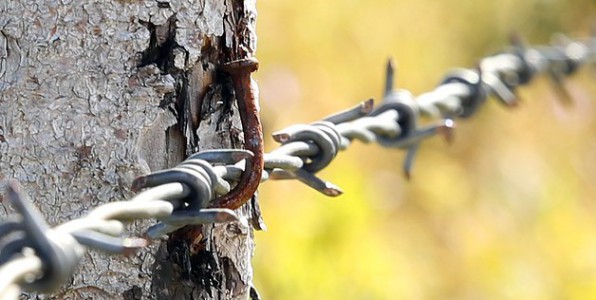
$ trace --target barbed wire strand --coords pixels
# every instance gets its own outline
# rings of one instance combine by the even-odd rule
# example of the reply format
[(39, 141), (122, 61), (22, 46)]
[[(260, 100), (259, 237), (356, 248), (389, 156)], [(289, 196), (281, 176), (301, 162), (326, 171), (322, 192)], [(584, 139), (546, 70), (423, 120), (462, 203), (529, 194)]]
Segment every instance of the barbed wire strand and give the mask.
[[(385, 147), (407, 150), (403, 168), (405, 175), (409, 177), (416, 152), (422, 141), (436, 135), (442, 135), (449, 142), (455, 119), (472, 117), (490, 96), (507, 106), (517, 105), (516, 88), (529, 83), (538, 74), (548, 74), (565, 101), (569, 97), (563, 86), (563, 78), (572, 74), (582, 65), (593, 62), (596, 57), (596, 38), (573, 40), (560, 36), (556, 45), (527, 48), (516, 37), (511, 47), (500, 53), (482, 59), (475, 69), (455, 69), (447, 74), (443, 81), (433, 90), (415, 97), (407, 90), (394, 88), (394, 63), (388, 62), (383, 102), (375, 109), (372, 99), (313, 123), (294, 125), (273, 134), (274, 140), (281, 143), (280, 147), (264, 155), (265, 163), (262, 181), (292, 179), (298, 180), (328, 196), (337, 196), (343, 193), (338, 186), (314, 175), (330, 164), (340, 150), (345, 150), (355, 140), (367, 143), (377, 143)], [(17, 299), (22, 290), (46, 294), (57, 289), (72, 277), (80, 260), (89, 248), (119, 255), (129, 255), (150, 242), (186, 225), (239, 221), (245, 224), (231, 209), (208, 208), (210, 199), (229, 192), (242, 173), (245, 160), (252, 156), (252, 152), (233, 149), (204, 151), (194, 154), (174, 168), (160, 171), (138, 177), (133, 183), (133, 190), (145, 189), (130, 200), (103, 204), (90, 211), (87, 215), (50, 228), (40, 213), (31, 203), (16, 181), (12, 180), (7, 183), (6, 198), (17, 212), (0, 223), (0, 299)], [(124, 222), (141, 219), (157, 219), (157, 223), (147, 229), (142, 238), (123, 238)], [(438, 120), (422, 126), (418, 120), (422, 117)]]

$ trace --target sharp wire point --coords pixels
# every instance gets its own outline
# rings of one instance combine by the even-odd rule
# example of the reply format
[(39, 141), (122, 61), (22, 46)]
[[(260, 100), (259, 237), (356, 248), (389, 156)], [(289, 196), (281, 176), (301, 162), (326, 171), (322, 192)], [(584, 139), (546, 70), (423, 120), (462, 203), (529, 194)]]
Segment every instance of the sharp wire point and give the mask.
[(393, 91), (395, 82), (395, 64), (393, 58), (389, 57), (386, 68), (386, 78), (384, 96), (385, 97), (387, 96)]
[(451, 119), (447, 119), (444, 121), (444, 125), (438, 128), (439, 132), (439, 134), (443, 136), (447, 144), (450, 145), (453, 143), (454, 138), (455, 124), (453, 120)]
[(374, 99), (372, 98), (369, 99), (363, 102), (362, 108), (362, 112), (366, 114), (370, 113), (373, 110), (374, 106)]

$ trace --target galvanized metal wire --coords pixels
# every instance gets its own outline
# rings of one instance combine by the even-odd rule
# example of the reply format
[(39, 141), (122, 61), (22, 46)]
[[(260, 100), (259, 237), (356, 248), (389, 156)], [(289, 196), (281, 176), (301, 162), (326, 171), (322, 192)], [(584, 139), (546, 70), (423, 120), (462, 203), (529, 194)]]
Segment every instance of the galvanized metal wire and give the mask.
[[(596, 38), (574, 41), (566, 39), (556, 45), (527, 48), (518, 41), (501, 53), (482, 59), (475, 69), (456, 69), (448, 73), (442, 82), (433, 90), (415, 97), (406, 90), (394, 88), (394, 68), (390, 61), (387, 66), (387, 77), (383, 101), (375, 108), (372, 99), (313, 123), (294, 125), (273, 134), (280, 147), (264, 155), (265, 164), (262, 181), (271, 180), (296, 179), (328, 196), (339, 196), (342, 190), (332, 183), (317, 177), (316, 173), (329, 165), (340, 151), (347, 149), (354, 140), (407, 150), (403, 173), (409, 176), (415, 154), (421, 142), (437, 134), (442, 135), (449, 141), (455, 118), (472, 117), (489, 97), (495, 98), (507, 106), (516, 106), (515, 89), (529, 83), (537, 74), (548, 74), (563, 93), (562, 78), (572, 74), (581, 66), (594, 61), (596, 54)], [(222, 222), (241, 221), (235, 213), (229, 209), (209, 208), (210, 200), (227, 193), (242, 174), (245, 160), (253, 154), (245, 150), (223, 149), (196, 153), (174, 168), (153, 173), (137, 178), (133, 184), (133, 189), (147, 188), (128, 201), (106, 203), (94, 209), (84, 216), (51, 228), (14, 181), (8, 181), (6, 194), (17, 213), (0, 223), (0, 299), (17, 299), (22, 290), (38, 292), (50, 292), (57, 289), (73, 275), (81, 258), (88, 249), (98, 250), (121, 255), (127, 255), (157, 239), (186, 225)], [(124, 222), (140, 219), (154, 219), (158, 221), (138, 238), (123, 238)], [(421, 116), (437, 120), (421, 126)]]

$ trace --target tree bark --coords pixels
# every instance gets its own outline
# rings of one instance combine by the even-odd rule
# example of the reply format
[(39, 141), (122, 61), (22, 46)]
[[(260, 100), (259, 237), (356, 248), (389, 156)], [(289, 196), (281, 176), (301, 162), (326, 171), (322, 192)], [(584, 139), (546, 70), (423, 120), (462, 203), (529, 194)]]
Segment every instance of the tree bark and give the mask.
[[(0, 180), (16, 178), (52, 226), (77, 217), (102, 203), (130, 199), (133, 195), (129, 188), (132, 181), (138, 175), (174, 166), (191, 153), (210, 148), (239, 148), (242, 143), (241, 127), (231, 86), (217, 70), (221, 63), (254, 55), (256, 48), (256, 2), (251, 0), (105, 1), (52, 1), (3, 0), (0, 4)], [(52, 295), (27, 294), (25, 298), (79, 299), (247, 299), (252, 291), (252, 268), (250, 262), (254, 248), (253, 229), (261, 227), (257, 204), (254, 200), (237, 211), (243, 221), (229, 224), (205, 226), (175, 234), (161, 244), (157, 243), (131, 257), (114, 257), (92, 251), (87, 254), (74, 278)], [(140, 235), (151, 221), (138, 221), (128, 227), (132, 235)], [(0, 217), (4, 218), (11, 210), (0, 202)]]

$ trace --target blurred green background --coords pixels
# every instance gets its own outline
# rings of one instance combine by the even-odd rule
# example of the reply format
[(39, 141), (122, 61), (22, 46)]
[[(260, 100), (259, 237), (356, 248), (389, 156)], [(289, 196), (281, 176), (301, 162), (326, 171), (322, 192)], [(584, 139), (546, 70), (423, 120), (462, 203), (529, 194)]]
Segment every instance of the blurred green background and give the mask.
[[(596, 116), (596, 78), (593, 69), (585, 68), (566, 82), (575, 104), (569, 108), (561, 104), (546, 78), (536, 78), (531, 85), (518, 90), (523, 102), (516, 110), (507, 109), (491, 99), (471, 120), (458, 120), (455, 141), (450, 147), (437, 137), (424, 142), (414, 166), (413, 179), (408, 182), (400, 173), (405, 152), (357, 142), (319, 175), (342, 187), (345, 195), (329, 199), (296, 181), (268, 182), (261, 187), (261, 205), (269, 231), (256, 233), (257, 247), (254, 261), (256, 284), (265, 299), (596, 299)], [(370, 97), (379, 98), (383, 89), (385, 60), (391, 55), (398, 63), (398, 85), (418, 95), (433, 88), (451, 67), (473, 67), (480, 58), (504, 48), (512, 31), (522, 34), (530, 44), (548, 44), (552, 33), (560, 32), (575, 36), (587, 36), (596, 17), (595, 0), (457, 1), (406, 0), (274, 1), (259, 0), (258, 5), (258, 55), (261, 65), (258, 76), (266, 135), (295, 123), (308, 123)], [(271, 138), (267, 137), (267, 151), (277, 147)]]

